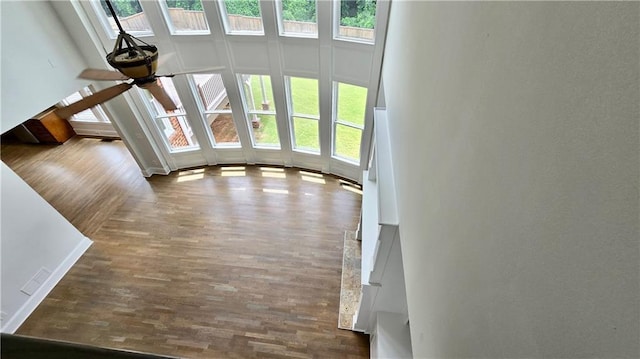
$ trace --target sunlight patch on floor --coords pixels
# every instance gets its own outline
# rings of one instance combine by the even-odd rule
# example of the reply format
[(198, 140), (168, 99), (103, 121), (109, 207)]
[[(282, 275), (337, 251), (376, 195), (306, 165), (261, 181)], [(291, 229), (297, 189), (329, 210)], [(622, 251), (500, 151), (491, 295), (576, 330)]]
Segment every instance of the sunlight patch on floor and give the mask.
[(304, 175), (302, 175), (301, 178), (303, 180), (309, 182), (321, 184), (326, 184), (326, 182), (324, 178), (313, 177)]
[(340, 180), (340, 186), (344, 189), (351, 192), (361, 195), (363, 194), (362, 189), (358, 186), (346, 181), (342, 180)]
[(204, 174), (205, 170), (204, 168), (200, 169), (188, 170), (178, 172), (178, 177), (176, 181), (177, 183), (198, 180), (204, 178)]
[(288, 190), (276, 189), (263, 188), (263, 192), (267, 193), (284, 194), (289, 194), (289, 192)]
[(229, 167), (224, 167), (220, 168), (222, 178), (223, 177), (241, 177), (246, 176), (246, 170), (245, 166), (231, 166)]

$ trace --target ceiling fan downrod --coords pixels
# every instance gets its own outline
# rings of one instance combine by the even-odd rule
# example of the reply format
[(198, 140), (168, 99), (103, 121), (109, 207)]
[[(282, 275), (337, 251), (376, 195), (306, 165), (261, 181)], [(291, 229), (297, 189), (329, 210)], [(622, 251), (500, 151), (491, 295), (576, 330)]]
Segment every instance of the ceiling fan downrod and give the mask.
[[(111, 3), (109, 0), (105, 0), (111, 14), (120, 32), (119, 33), (114, 46), (113, 51), (106, 56), (108, 63), (122, 73), (127, 76), (134, 79), (138, 83), (145, 83), (155, 80), (155, 73), (157, 65), (158, 56), (158, 52), (156, 47), (136, 38), (125, 32)], [(137, 40), (140, 44), (136, 43)]]
[(125, 32), (121, 25), (113, 7), (110, 1), (111, 0), (105, 0), (105, 1), (114, 20), (120, 31), (120, 33), (125, 33)]

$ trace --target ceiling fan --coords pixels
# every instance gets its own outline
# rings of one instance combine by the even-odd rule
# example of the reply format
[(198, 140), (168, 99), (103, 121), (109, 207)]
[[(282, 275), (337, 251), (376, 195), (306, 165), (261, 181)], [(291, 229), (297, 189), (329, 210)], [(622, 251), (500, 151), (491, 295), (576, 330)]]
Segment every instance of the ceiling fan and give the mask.
[[(173, 73), (166, 75), (155, 75), (158, 64), (158, 50), (156, 46), (147, 43), (125, 32), (120, 23), (110, 1), (106, 0), (107, 5), (119, 30), (113, 51), (106, 56), (107, 62), (118, 71), (99, 69), (85, 69), (77, 77), (92, 80), (132, 81), (112, 86), (97, 92), (67, 106), (54, 110), (59, 117), (66, 118), (92, 107), (105, 102), (125, 92), (135, 85), (141, 88), (148, 90), (168, 113), (177, 109), (176, 105), (162, 86), (159, 77), (171, 77), (192, 72)], [(223, 69), (222, 67), (206, 69), (212, 71)]]

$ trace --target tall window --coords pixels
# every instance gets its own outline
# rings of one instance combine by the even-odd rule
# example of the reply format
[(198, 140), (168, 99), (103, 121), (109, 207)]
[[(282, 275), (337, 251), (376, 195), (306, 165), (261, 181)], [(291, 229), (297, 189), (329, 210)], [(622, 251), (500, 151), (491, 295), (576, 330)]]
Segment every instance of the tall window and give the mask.
[(319, 111), (318, 88), (318, 80), (314, 79), (294, 77), (286, 77), (287, 94), (289, 105), (290, 121), (292, 129), (293, 149), (316, 153), (320, 153), (319, 138)]
[(264, 75), (250, 75), (240, 74), (238, 76), (242, 89), (243, 101), (248, 123), (252, 131), (252, 139), (254, 147), (261, 147), (280, 148), (280, 144), (277, 127), (275, 106), (274, 105), (270, 76)]
[(141, 90), (148, 102), (148, 107), (154, 118), (154, 123), (162, 136), (165, 143), (172, 152), (182, 151), (186, 150), (199, 149), (199, 144), (186, 117), (185, 111), (171, 79), (166, 77), (162, 77), (157, 80), (164, 89), (175, 104), (177, 108), (176, 110), (167, 112), (157, 100), (146, 90)]
[[(110, 0), (111, 3), (124, 30), (132, 35), (137, 36), (153, 35), (151, 28), (138, 0)], [(97, 11), (98, 14), (104, 15), (103, 19), (106, 23), (107, 31), (112, 38), (116, 37), (119, 30), (109, 10), (105, 0), (100, 0), (100, 5), (101, 11)]]
[(280, 34), (286, 36), (294, 36), (317, 37), (316, 0), (280, 0), (276, 2)]
[(260, 9), (260, 5), (258, 0), (225, 0), (220, 2), (219, 2), (221, 11), (223, 15), (226, 32), (230, 34), (264, 34), (263, 24)]
[(210, 34), (209, 29), (203, 9), (201, 0), (166, 0), (162, 2), (164, 12), (172, 34)]
[(203, 113), (210, 136), (213, 138), (212, 145), (217, 146), (235, 147), (240, 146), (239, 140), (235, 124), (233, 120), (232, 114), (226, 89), (220, 74), (194, 74), (193, 77), (201, 104)]
[(334, 113), (333, 130), (334, 136), (333, 151), (333, 155), (338, 158), (353, 162), (358, 162), (360, 158), (360, 147), (364, 123), (366, 107), (367, 88), (338, 82), (334, 82)]
[(376, 18), (376, 0), (341, 0), (339, 6), (336, 10), (337, 14), (336, 18), (340, 20), (337, 24), (336, 33), (337, 38), (367, 42), (374, 42), (374, 29)]

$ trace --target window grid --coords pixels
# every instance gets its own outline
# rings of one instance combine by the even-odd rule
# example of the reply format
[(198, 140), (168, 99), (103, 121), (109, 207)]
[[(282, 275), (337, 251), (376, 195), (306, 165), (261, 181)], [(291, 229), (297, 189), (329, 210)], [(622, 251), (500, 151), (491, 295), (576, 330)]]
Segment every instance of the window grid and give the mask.
[(226, 88), (220, 73), (210, 73), (208, 74), (193, 74), (189, 77), (191, 86), (192, 92), (197, 100), (198, 106), (202, 114), (202, 120), (204, 121), (206, 132), (212, 147), (239, 147), (241, 146), (230, 106)]
[(246, 115), (246, 120), (251, 131), (251, 137), (253, 148), (264, 148), (281, 149), (277, 127), (275, 105), (273, 102), (273, 96), (271, 84), (271, 79), (269, 75), (246, 74), (238, 74), (237, 76), (241, 90), (242, 99)]
[[(130, 2), (130, 7), (121, 9), (117, 2), (112, 2), (113, 7), (124, 30), (131, 35), (139, 37), (150, 36), (154, 35), (150, 25), (142, 8), (139, 0), (134, 0)], [(107, 7), (106, 2), (102, 1), (92, 2), (95, 12), (98, 16), (108, 36), (112, 39), (116, 39), (119, 30)]]
[(338, 119), (334, 122), (337, 124), (338, 124), (354, 128), (355, 129), (363, 130), (365, 126), (361, 125), (352, 123), (351, 122)]
[(264, 35), (264, 28), (259, 0), (224, 0), (218, 2), (219, 8), (222, 16), (225, 32), (230, 35)]
[[(105, 123), (111, 123), (108, 117), (100, 105), (96, 105), (96, 106), (80, 112), (70, 117), (70, 121), (82, 122)], [(84, 88), (62, 100), (60, 103), (63, 106), (67, 106), (93, 94), (91, 86)]]
[[(366, 107), (367, 88), (340, 82), (333, 82), (333, 101), (332, 156), (343, 161), (355, 164), (359, 163), (360, 159), (360, 148), (364, 126), (364, 119)], [(340, 101), (347, 101), (346, 105)], [(349, 118), (342, 118), (346, 116)]]
[(181, 2), (174, 0), (165, 0), (160, 2), (164, 19), (172, 35), (209, 35), (210, 31), (201, 1), (194, 1), (187, 3)]
[(372, 44), (375, 42), (375, 33), (376, 11), (377, 0), (365, 0), (357, 2), (353, 0), (341, 0), (334, 3), (334, 38), (339, 40)]
[(294, 37), (318, 38), (317, 13), (317, 2), (314, 0), (308, 1), (302, 5), (298, 2), (290, 0), (276, 0), (276, 12), (279, 32), (280, 36)]
[[(290, 116), (289, 120), (293, 150), (318, 155), (320, 154), (319, 131), (319, 104), (318, 83), (318, 79), (285, 76), (286, 98)], [(295, 111), (297, 109), (302, 111)]]
[(199, 150), (200, 146), (195, 136), (188, 120), (186, 114), (172, 80), (168, 78), (163, 77), (158, 79), (169, 96), (174, 102), (178, 108), (174, 111), (167, 113), (164, 109), (152, 95), (149, 91), (140, 89), (144, 96), (147, 107), (153, 118), (153, 122), (161, 135), (163, 142), (172, 153)]

